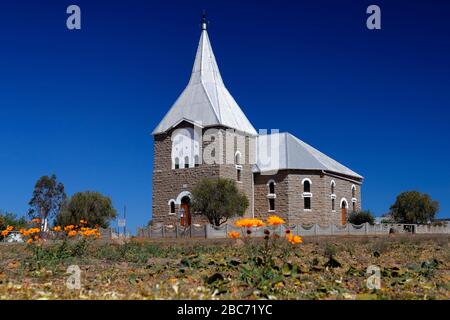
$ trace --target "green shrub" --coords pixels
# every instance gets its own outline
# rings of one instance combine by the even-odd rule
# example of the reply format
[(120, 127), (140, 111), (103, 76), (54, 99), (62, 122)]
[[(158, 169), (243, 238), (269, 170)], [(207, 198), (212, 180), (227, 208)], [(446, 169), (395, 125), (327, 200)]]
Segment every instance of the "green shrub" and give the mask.
[(369, 210), (366, 211), (354, 212), (350, 214), (348, 218), (348, 222), (353, 224), (356, 225), (360, 225), (366, 223), (373, 225), (375, 220), (373, 215), (372, 214)]

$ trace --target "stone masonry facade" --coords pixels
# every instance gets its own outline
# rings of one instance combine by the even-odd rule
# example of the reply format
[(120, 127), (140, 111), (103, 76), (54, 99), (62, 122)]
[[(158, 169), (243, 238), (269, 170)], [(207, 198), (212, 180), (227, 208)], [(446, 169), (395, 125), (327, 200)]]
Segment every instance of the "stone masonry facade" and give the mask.
[[(346, 177), (320, 171), (306, 170), (282, 170), (274, 175), (255, 175), (255, 216), (262, 218), (274, 213), (282, 217), (289, 223), (294, 223), (311, 224), (316, 223), (326, 225), (331, 224), (342, 225), (342, 214), (341, 203), (346, 203), (347, 212), (347, 216), (353, 211), (361, 211), (361, 181), (357, 181)], [(311, 209), (305, 209), (304, 205), (303, 186), (302, 181), (308, 178), (311, 182), (310, 187)], [(275, 181), (275, 209), (272, 213), (269, 209), (269, 183)], [(332, 193), (331, 186), (332, 181), (334, 181), (334, 193)], [(332, 211), (332, 205), (333, 197), (335, 209)]]
[[(200, 161), (199, 167), (194, 167), (173, 169), (172, 162), (172, 143), (171, 134), (173, 130), (166, 133), (154, 136), (154, 159), (152, 205), (153, 218), (152, 223), (174, 224), (178, 224), (178, 212), (180, 204), (176, 203), (175, 210), (175, 214), (170, 213), (170, 201), (176, 201), (182, 193), (186, 194), (191, 192), (199, 181), (203, 179), (216, 179), (220, 177), (235, 180), (239, 190), (244, 192), (249, 201), (249, 206), (245, 215), (251, 217), (253, 210), (253, 180), (252, 165), (249, 164), (252, 156), (254, 156), (250, 151), (251, 147), (250, 138), (235, 131), (219, 127), (215, 128), (202, 129), (202, 133), (203, 141), (200, 152), (205, 158)], [(232, 155), (233, 160), (237, 151), (241, 155), (241, 168), (240, 181), (237, 181), (237, 168), (235, 163), (226, 163), (227, 151)], [(217, 147), (215, 152), (220, 152), (216, 155), (202, 152), (210, 143), (217, 143)], [(197, 224), (201, 224), (207, 222), (206, 218), (191, 213), (192, 223)], [(216, 137), (220, 136), (220, 141), (213, 141), (205, 136), (205, 132), (211, 132), (212, 129)], [(230, 144), (235, 148), (232, 150), (226, 150), (227, 139), (232, 139), (236, 143)], [(176, 128), (186, 128), (194, 126), (184, 122)], [(216, 163), (212, 163), (215, 159), (219, 159), (222, 155), (222, 162)]]

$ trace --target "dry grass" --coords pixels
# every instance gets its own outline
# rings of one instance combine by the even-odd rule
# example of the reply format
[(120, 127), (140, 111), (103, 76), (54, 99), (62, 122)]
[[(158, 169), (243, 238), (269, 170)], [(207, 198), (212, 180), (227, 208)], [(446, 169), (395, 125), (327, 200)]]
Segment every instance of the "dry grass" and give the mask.
[[(307, 237), (303, 245), (292, 246), (284, 241), (279, 241), (272, 250), (269, 263), (265, 261), (261, 253), (263, 239), (254, 239), (242, 246), (231, 240), (180, 239), (152, 240), (137, 239), (127, 244), (88, 243), (83, 245), (55, 243), (43, 247), (38, 258), (24, 245), (0, 245), (0, 299), (257, 299), (261, 298), (278, 299), (450, 299), (450, 268), (448, 236), (394, 235), (396, 236), (346, 237)], [(68, 276), (65, 272), (70, 264), (78, 264), (81, 269), (82, 290), (68, 290), (65, 284)], [(367, 275), (366, 270), (369, 265), (379, 266), (381, 271), (381, 290), (369, 290), (366, 286)], [(330, 263), (331, 258), (339, 263)]]

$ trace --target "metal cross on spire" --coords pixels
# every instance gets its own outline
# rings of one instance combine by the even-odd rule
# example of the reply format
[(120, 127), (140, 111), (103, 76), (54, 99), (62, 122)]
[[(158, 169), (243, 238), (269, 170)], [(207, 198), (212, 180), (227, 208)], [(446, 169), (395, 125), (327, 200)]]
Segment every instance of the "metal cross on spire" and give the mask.
[(207, 26), (209, 22), (207, 20), (207, 15), (205, 10), (203, 10), (202, 18), (201, 29), (203, 30), (207, 30)]

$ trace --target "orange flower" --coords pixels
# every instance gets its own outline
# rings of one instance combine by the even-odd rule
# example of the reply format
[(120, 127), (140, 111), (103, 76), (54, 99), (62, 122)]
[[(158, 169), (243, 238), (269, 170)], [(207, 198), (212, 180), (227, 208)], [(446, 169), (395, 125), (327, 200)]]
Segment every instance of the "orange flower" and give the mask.
[(303, 243), (303, 239), (300, 236), (296, 235), (288, 234), (286, 237), (288, 241), (292, 244), (296, 244)]
[(29, 244), (33, 243), (33, 239), (31, 238), (27, 240), (26, 243)]
[(267, 224), (271, 226), (275, 226), (283, 224), (285, 224), (285, 221), (281, 218), (275, 215), (272, 215), (267, 218)]
[(87, 224), (87, 221), (82, 219), (81, 218), (80, 223), (81, 225), (86, 224)]
[(6, 236), (10, 233), (9, 232), (8, 230), (3, 230), (1, 233), (1, 235), (5, 237)]
[(5, 230), (11, 231), (15, 228), (12, 226), (7, 226), (7, 229)]
[(42, 221), (38, 218), (35, 218), (31, 220), (33, 223), (39, 223)]
[(237, 239), (240, 238), (241, 234), (240, 233), (235, 231), (232, 231), (228, 233), (229, 238), (233, 239)]
[(68, 225), (64, 227), (64, 231), (68, 232), (74, 229), (76, 227), (73, 225)]
[(77, 231), (71, 230), (73, 231), (69, 231), (68, 234), (69, 237), (73, 237), (77, 235)]
[(240, 219), (235, 222), (235, 225), (238, 227), (248, 227), (246, 228), (255, 227), (260, 227), (265, 226), (264, 222), (262, 220), (254, 218), (250, 219), (246, 218), (242, 219)]
[(56, 226), (52, 229), (57, 232), (58, 232), (62, 230), (61, 226)]

